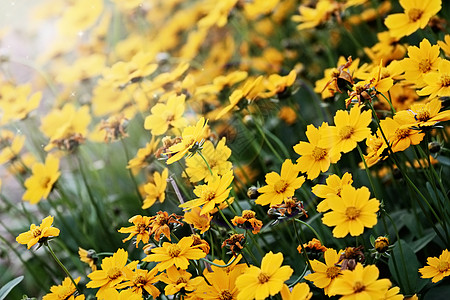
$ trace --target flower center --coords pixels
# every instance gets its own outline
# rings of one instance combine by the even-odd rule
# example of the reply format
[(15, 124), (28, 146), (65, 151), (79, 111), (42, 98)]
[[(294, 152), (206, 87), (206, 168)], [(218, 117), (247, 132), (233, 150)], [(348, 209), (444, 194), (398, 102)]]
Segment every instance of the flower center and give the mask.
[(45, 189), (46, 188), (47, 188), (49, 183), (51, 179), (51, 178), (47, 176), (42, 178), (41, 178), (40, 182), (40, 186)]
[(327, 155), (328, 154), (326, 149), (321, 148), (317, 147), (315, 147), (312, 153), (313, 158), (317, 161), (319, 161), (325, 158)]
[(421, 60), (418, 66), (420, 71), (423, 73), (426, 73), (430, 71), (431, 69), (431, 64), (429, 59), (425, 59)]
[(207, 193), (204, 198), (206, 201), (210, 201), (215, 198), (215, 193), (210, 191), (208, 192)]
[(280, 194), (284, 193), (289, 185), (288, 184), (288, 183), (283, 180), (279, 180), (279, 181), (275, 183), (274, 188), (275, 192), (279, 194)]
[(416, 119), (417, 120), (423, 122), (428, 121), (430, 118), (430, 112), (426, 110), (422, 110), (418, 112), (415, 117)]
[(355, 207), (348, 207), (346, 210), (346, 215), (348, 219), (353, 220), (359, 217), (361, 211)]
[(360, 282), (356, 282), (353, 287), (353, 289), (355, 293), (359, 293), (365, 290), (365, 288), (364, 284)]
[(446, 87), (450, 86), (450, 75), (444, 74), (442, 74), (440, 79), (441, 81), (441, 85), (442, 87)]
[(403, 139), (409, 136), (410, 129), (406, 128), (407, 129), (398, 129), (395, 131), (395, 135), (398, 140)]
[(232, 300), (233, 298), (233, 296), (231, 292), (227, 290), (224, 290), (220, 293), (219, 298), (221, 300)]
[(348, 139), (353, 135), (355, 130), (354, 127), (348, 125), (343, 127), (342, 127), (339, 132), (339, 134), (343, 140)]
[(178, 256), (181, 252), (181, 248), (177, 244), (173, 244), (168, 247), (168, 252), (169, 256), (174, 257), (178, 257)]
[(41, 235), (41, 231), (39, 227), (36, 228), (32, 230), (33, 237), (35, 237), (35, 238), (40, 236)]
[(336, 266), (331, 267), (327, 268), (326, 273), (327, 277), (332, 279), (338, 276), (340, 272), (340, 268)]
[(147, 226), (143, 223), (140, 223), (136, 225), (137, 229), (138, 232), (140, 233), (144, 233), (145, 229), (146, 231)]
[(269, 281), (270, 277), (266, 274), (262, 272), (257, 276), (259, 277), (257, 277), (260, 283), (263, 284)]
[(415, 22), (419, 20), (423, 14), (423, 11), (420, 9), (416, 8), (412, 8), (412, 9), (408, 11), (408, 15), (409, 19), (411, 22)]
[(144, 276), (138, 275), (133, 281), (134, 285), (137, 286), (145, 286), (147, 282), (146, 278)]
[(112, 267), (114, 268), (109, 269), (107, 273), (107, 277), (111, 280), (114, 280), (118, 278), (122, 275), (122, 273), (120, 269), (116, 267)]
[(183, 277), (179, 277), (176, 282), (177, 285), (181, 283), (186, 283), (189, 281), (187, 279)]
[(439, 261), (438, 269), (440, 273), (441, 271), (441, 273), (446, 271), (450, 269), (450, 267), (449, 263), (445, 261), (441, 261), (440, 263)]

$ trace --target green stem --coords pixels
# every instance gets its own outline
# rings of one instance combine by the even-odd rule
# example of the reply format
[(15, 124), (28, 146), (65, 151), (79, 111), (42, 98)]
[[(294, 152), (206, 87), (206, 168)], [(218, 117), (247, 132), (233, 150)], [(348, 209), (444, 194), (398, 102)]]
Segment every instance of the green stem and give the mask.
[(71, 275), (67, 269), (57, 257), (47, 241), (44, 244), (50, 253), (53, 258), (56, 262), (62, 269), (65, 273), (70, 279), (76, 288), (76, 289), (80, 295), (82, 294), (81, 291)]
[(308, 270), (308, 264), (304, 269), (301, 275), (292, 283), (288, 285), (290, 289), (291, 288), (294, 286), (303, 279), (306, 274)]
[(317, 231), (309, 224), (303, 221), (298, 219), (294, 219), (294, 221), (299, 222), (299, 223), (304, 225), (310, 229), (319, 240), (320, 241), (322, 245), (324, 245), (323, 241)]
[[(137, 195), (138, 205), (139, 208), (142, 208), (143, 199), (141, 194), (139, 190), (139, 187), (133, 174), (131, 168), (127, 168), (128, 172), (134, 187)], [(123, 147), (127, 163), (127, 165), (130, 160), (130, 157), (125, 143), (123, 138), (120, 138), (121, 143)]]
[(201, 158), (202, 158), (206, 165), (211, 175), (213, 175), (212, 169), (211, 168), (209, 164), (201, 152), (202, 151), (197, 151), (197, 152)]
[(205, 258), (200, 258), (200, 260), (201, 260), (211, 265), (212, 265), (223, 268), (223, 267), (227, 267), (233, 264), (237, 258), (237, 256), (233, 256), (233, 257), (227, 264), (223, 265), (217, 264)]
[(314, 271), (312, 267), (308, 256), (301, 240), (298, 234), (296, 227), (295, 222), (292, 222), (293, 224), (295, 235), (297, 239), (297, 240), (300, 245), (302, 249), (302, 253), (304, 257), (307, 264), (307, 266), (312, 273)]

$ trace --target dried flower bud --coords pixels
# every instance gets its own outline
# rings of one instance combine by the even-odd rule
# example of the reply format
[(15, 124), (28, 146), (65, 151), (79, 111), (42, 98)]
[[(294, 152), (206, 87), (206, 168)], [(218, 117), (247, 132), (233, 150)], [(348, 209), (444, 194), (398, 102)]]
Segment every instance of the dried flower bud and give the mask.
[(260, 193), (258, 192), (258, 188), (254, 186), (252, 186), (248, 188), (247, 195), (250, 199), (257, 199), (259, 197)]

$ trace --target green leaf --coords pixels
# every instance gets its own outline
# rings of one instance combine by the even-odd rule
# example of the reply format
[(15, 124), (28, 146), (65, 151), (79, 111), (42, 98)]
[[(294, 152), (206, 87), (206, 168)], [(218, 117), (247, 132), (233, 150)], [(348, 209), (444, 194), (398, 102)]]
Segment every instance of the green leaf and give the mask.
[(413, 250), (407, 243), (400, 239), (401, 246), (400, 248), (398, 240), (394, 245), (395, 245), (391, 253), (391, 257), (388, 263), (389, 269), (395, 282), (398, 284), (403, 294), (409, 295), (417, 293), (419, 291), (426, 285), (427, 281), (420, 278), (419, 275), (418, 270), (420, 266), (419, 262)]
[(433, 231), (421, 238), (413, 242), (412, 247), (412, 248), (415, 254), (416, 253), (422, 249), (436, 237), (436, 233)]
[(5, 299), (8, 294), (9, 294), (11, 290), (23, 280), (24, 276), (20, 276), (10, 281), (6, 284), (0, 289), (0, 300), (1, 300)]
[(425, 294), (423, 299), (426, 300), (445, 300), (449, 299), (450, 291), (450, 285), (440, 285), (432, 288)]

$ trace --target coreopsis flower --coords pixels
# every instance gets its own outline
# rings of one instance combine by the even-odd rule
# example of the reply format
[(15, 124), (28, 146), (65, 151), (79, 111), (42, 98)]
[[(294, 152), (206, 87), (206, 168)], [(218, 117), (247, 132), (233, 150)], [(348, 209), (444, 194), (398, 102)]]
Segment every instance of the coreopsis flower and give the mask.
[(22, 198), (24, 201), (28, 201), (32, 204), (37, 204), (42, 198), (46, 199), (50, 193), (55, 183), (60, 176), (59, 167), (59, 159), (54, 156), (49, 154), (45, 160), (45, 164), (39, 163), (35, 163), (32, 168), (32, 176), (26, 179), (24, 184), (26, 189), (27, 189)]
[(158, 103), (152, 107), (151, 111), (151, 115), (147, 116), (144, 124), (144, 128), (151, 131), (151, 134), (156, 136), (165, 134), (170, 128), (175, 128), (179, 129), (184, 128), (187, 124), (187, 120), (183, 116), (185, 109), (185, 100), (186, 96), (183, 94), (179, 96), (173, 95), (168, 99), (166, 104)]
[(275, 254), (271, 251), (263, 257), (261, 264), (261, 269), (255, 266), (251, 266), (241, 275), (236, 280), (236, 285), (239, 291), (237, 300), (264, 299), (270, 296), (273, 296), (281, 291), (284, 282), (289, 279), (293, 272), (292, 268), (288, 266), (282, 266), (283, 257), (283, 253), (277, 253)]
[(280, 97), (286, 96), (286, 91), (288, 87), (292, 86), (295, 81), (297, 75), (295, 70), (291, 70), (289, 74), (285, 76), (281, 76), (278, 74), (272, 74), (263, 82), (268, 90), (268, 92), (260, 94), (260, 98), (268, 98), (277, 95)]
[(25, 143), (25, 136), (23, 135), (16, 135), (12, 140), (12, 141), (9, 139), (5, 139), (5, 144), (7, 145), (0, 145), (3, 147), (0, 153), (0, 165), (6, 163), (6, 162), (10, 162), (12, 163), (19, 158), (19, 155)]
[(354, 270), (358, 262), (359, 263), (363, 263), (365, 259), (365, 258), (363, 251), (362, 252), (363, 246), (360, 246), (356, 247), (348, 247), (344, 249), (346, 250), (340, 251), (339, 263), (342, 271), (343, 270)]
[[(381, 134), (380, 130), (378, 130), (377, 133), (370, 136), (366, 139), (367, 153), (367, 155), (364, 155), (364, 158), (368, 167), (370, 167), (377, 163), (378, 161), (386, 159), (388, 156), (384, 154), (388, 147), (384, 139)], [(362, 168), (364, 168), (364, 166), (362, 163)]]
[[(374, 45), (370, 48), (364, 48), (365, 52), (371, 60), (371, 61), (376, 62), (381, 61), (385, 64), (390, 62), (404, 58), (406, 51), (406, 47), (399, 43), (399, 38), (392, 37), (388, 31), (386, 31), (377, 33), (377, 37), (379, 42)], [(391, 3), (385, 0), (381, 6), (386, 7), (390, 10)]]
[(196, 95), (208, 93), (218, 93), (226, 87), (230, 87), (237, 83), (242, 81), (246, 79), (249, 74), (245, 71), (234, 71), (225, 75), (220, 75), (214, 78), (212, 84), (197, 87), (195, 93)]
[(133, 173), (137, 173), (134, 171), (137, 169), (141, 169), (150, 164), (150, 163), (155, 157), (155, 153), (158, 148), (159, 142), (162, 140), (158, 139), (155, 139), (155, 136), (152, 136), (151, 140), (144, 148), (138, 149), (137, 153), (135, 158), (131, 159), (128, 163), (127, 168), (133, 170)]
[(168, 285), (164, 289), (164, 295), (173, 295), (179, 292), (183, 295), (188, 295), (194, 292), (201, 292), (197, 289), (203, 290), (206, 285), (204, 278), (200, 276), (191, 279), (192, 276), (193, 275), (184, 269), (178, 269), (174, 266), (170, 266), (172, 267), (167, 268), (166, 272), (160, 275), (160, 280)]
[(165, 163), (170, 164), (181, 159), (184, 155), (190, 152), (193, 154), (198, 150), (202, 143), (203, 138), (207, 129), (207, 122), (202, 116), (195, 126), (189, 126), (184, 129), (182, 133), (181, 141), (178, 143), (171, 146), (168, 150), (167, 154), (171, 155)]
[(203, 180), (207, 182), (213, 178), (213, 176), (208, 168), (210, 168), (213, 174), (221, 175), (222, 176), (232, 168), (232, 163), (228, 160), (231, 155), (231, 149), (225, 145), (226, 141), (224, 136), (217, 144), (215, 148), (212, 142), (208, 140), (203, 144), (201, 152), (203, 156), (208, 163), (208, 165), (204, 162), (202, 158), (198, 155), (190, 157), (185, 160), (186, 166), (185, 170), (191, 182), (197, 182)]
[(189, 260), (197, 260), (206, 256), (206, 255), (202, 250), (192, 246), (193, 242), (193, 237), (183, 237), (178, 243), (174, 243), (164, 242), (162, 246), (157, 248), (151, 249), (152, 254), (150, 254), (141, 261), (150, 262), (157, 262), (156, 268), (161, 271), (165, 270), (172, 266), (185, 270), (187, 269), (189, 264)]
[(96, 254), (95, 250), (91, 249), (90, 250), (86, 250), (80, 247), (79, 248), (78, 253), (81, 261), (88, 264), (92, 271), (96, 271), (97, 269), (97, 265), (96, 265), (98, 258)]
[(400, 288), (398, 287), (393, 287), (389, 289), (388, 289), (385, 294), (384, 296), (385, 297), (380, 299), (395, 300), (406, 300), (407, 298), (403, 296), (405, 295), (399, 294), (400, 290)]
[(298, 283), (293, 287), (291, 291), (290, 291), (288, 286), (284, 283), (280, 292), (282, 300), (308, 300), (312, 298), (313, 294), (310, 290), (310, 289), (307, 283), (301, 282), (303, 283)]
[(229, 97), (230, 104), (228, 105), (219, 112), (216, 117), (216, 120), (221, 118), (227, 113), (233, 109), (237, 106), (241, 104), (241, 100), (246, 99), (249, 103), (257, 98), (264, 88), (262, 84), (263, 76), (260, 76), (256, 78), (249, 78), (241, 89), (235, 89)]
[(432, 282), (435, 283), (450, 275), (450, 253), (446, 248), (439, 257), (427, 257), (427, 263), (428, 265), (424, 267), (419, 269), (423, 279), (424, 278), (432, 278)]
[(261, 220), (256, 219), (256, 213), (253, 211), (249, 210), (245, 210), (242, 212), (242, 216), (235, 216), (231, 221), (233, 225), (244, 228), (245, 229), (252, 229), (252, 234), (257, 234), (261, 229), (263, 224)]
[(342, 271), (342, 275), (338, 278), (330, 289), (329, 292), (335, 295), (342, 295), (341, 299), (362, 299), (363, 297), (367, 299), (382, 299), (388, 289), (391, 285), (390, 279), (378, 279), (379, 271), (375, 265), (369, 265), (365, 267), (358, 263), (353, 271), (349, 270)]
[[(407, 110), (411, 105), (417, 101), (419, 97), (416, 92), (416, 89), (409, 85), (395, 84), (389, 91), (390, 99), (393, 106), (396, 111)], [(382, 97), (378, 97), (379, 102), (374, 103), (374, 108), (382, 110), (389, 110), (390, 106), (388, 102)]]
[[(303, 243), (303, 248), (304, 248), (308, 255), (310, 255), (314, 257), (318, 257), (318, 256), (326, 251), (327, 251), (328, 248), (323, 245), (322, 244), (318, 239), (314, 238), (312, 240), (304, 244)], [(302, 253), (302, 245), (299, 245), (297, 248), (298, 252), (301, 253)]]
[(177, 215), (173, 213), (170, 215), (165, 211), (160, 211), (154, 216), (150, 217), (150, 235), (154, 234), (154, 240), (159, 241), (162, 234), (170, 241), (171, 239), (170, 234), (172, 230), (179, 226), (184, 224), (179, 221), (182, 217)]
[(450, 34), (446, 34), (444, 37), (444, 41), (437, 41), (437, 42), (440, 47), (444, 52), (447, 57), (450, 57)]
[(342, 187), (341, 197), (328, 198), (328, 204), (332, 212), (325, 213), (321, 221), (328, 226), (336, 226), (333, 230), (333, 236), (339, 238), (344, 237), (348, 234), (355, 236), (361, 235), (364, 231), (364, 227), (371, 228), (376, 225), (377, 221), (376, 213), (379, 209), (380, 202), (376, 199), (370, 199), (370, 191), (365, 187), (357, 189), (349, 185)]
[(399, 38), (412, 34), (420, 28), (422, 29), (426, 27), (431, 17), (437, 14), (441, 9), (441, 0), (432, 0), (416, 1), (400, 0), (400, 5), (404, 8), (404, 13), (390, 14), (385, 20), (385, 24), (388, 28), (391, 36)]
[(435, 125), (439, 122), (446, 121), (450, 119), (450, 110), (445, 110), (440, 112), (442, 105), (442, 101), (436, 98), (426, 103), (419, 103), (411, 105), (410, 110), (400, 111), (395, 115), (405, 115), (405, 117), (411, 116), (415, 119), (416, 123), (410, 124), (420, 128), (425, 127), (430, 127)]
[(395, 115), (394, 118), (388, 118), (381, 120), (380, 125), (388, 141), (393, 152), (397, 152), (402, 151), (406, 149), (410, 146), (419, 144), (422, 140), (425, 134), (411, 128), (410, 127), (415, 121), (413, 116), (409, 116)]
[(324, 23), (330, 19), (334, 10), (338, 9), (338, 3), (333, 1), (333, 2), (326, 0), (320, 0), (314, 8), (310, 7), (306, 5), (300, 5), (298, 10), (300, 15), (295, 15), (292, 17), (292, 21), (302, 23), (297, 26), (298, 31), (299, 30), (314, 28)]
[(178, 206), (186, 210), (188, 210), (193, 208), (203, 206), (199, 215), (203, 215), (207, 213), (212, 212), (217, 205), (224, 203), (227, 199), (231, 190), (230, 186), (234, 178), (232, 170), (231, 170), (221, 176), (214, 174), (212, 179), (206, 184), (195, 186), (194, 193), (198, 198), (188, 201)]
[(304, 278), (311, 281), (315, 284), (314, 285), (320, 288), (324, 289), (325, 295), (332, 296), (335, 294), (329, 292), (336, 279), (342, 274), (340, 266), (337, 265), (339, 261), (339, 256), (335, 249), (327, 249), (324, 254), (325, 263), (315, 260), (310, 261), (313, 272)]
[(330, 127), (331, 129), (327, 137), (326, 133), (324, 138), (330, 138), (333, 144), (332, 151), (335, 151), (347, 153), (356, 148), (358, 142), (362, 141), (370, 135), (371, 131), (369, 127), (368, 127), (372, 120), (372, 114), (370, 110), (361, 112), (361, 105), (356, 105), (351, 108), (349, 112), (342, 110), (338, 110), (334, 118), (335, 127)]
[(307, 212), (304, 208), (303, 202), (295, 197), (289, 197), (280, 204), (271, 206), (267, 213), (269, 216), (277, 218), (274, 222), (273, 225), (279, 222), (287, 220), (293, 218), (302, 218), (300, 217), (308, 218)]
[[(91, 121), (91, 116), (89, 112), (89, 107), (85, 105), (81, 107), (77, 110), (72, 103), (66, 103), (62, 109), (54, 109), (42, 119), (41, 130), (46, 136), (50, 138), (50, 142), (44, 149), (47, 151), (51, 150), (56, 144), (64, 144), (63, 140), (69, 139), (73, 136), (78, 136), (86, 137), (88, 130), (88, 126)], [(52, 141), (56, 141), (55, 145)]]
[(184, 221), (189, 224), (193, 225), (195, 229), (200, 230), (200, 234), (203, 234), (210, 229), (210, 223), (213, 217), (208, 213), (201, 215), (201, 208), (199, 207), (194, 207), (190, 210), (185, 212), (184, 217)]
[(18, 85), (16, 86), (10, 83), (2, 82), (2, 86), (0, 88), (0, 93), (2, 96), (0, 99), (0, 109), (2, 112), (2, 117), (0, 121), (0, 125), (5, 125), (12, 121), (25, 119), (30, 113), (38, 108), (42, 97), (42, 92), (38, 92), (31, 94), (32, 90), (31, 84)]
[(332, 144), (329, 139), (324, 139), (323, 136), (328, 135), (330, 129), (327, 123), (323, 123), (319, 128), (316, 128), (312, 125), (308, 125), (306, 133), (309, 142), (305, 142), (301, 141), (293, 147), (295, 152), (301, 156), (297, 161), (300, 171), (307, 173), (307, 178), (311, 180), (317, 178), (321, 171), (326, 172), (329, 168), (331, 163), (336, 163), (340, 158), (340, 153), (336, 152), (332, 153), (331, 151)]
[(450, 61), (443, 59), (440, 60), (437, 71), (433, 71), (423, 77), (426, 85), (423, 89), (417, 91), (417, 94), (421, 96), (425, 96), (429, 95), (430, 99), (437, 97), (450, 97)]
[(374, 246), (375, 250), (379, 253), (383, 253), (387, 251), (389, 247), (389, 240), (387, 237), (383, 236), (380, 236), (376, 238), (374, 242)]
[(37, 243), (42, 244), (46, 242), (50, 237), (54, 237), (59, 236), (60, 231), (58, 228), (52, 227), (53, 219), (52, 215), (44, 218), (39, 226), (32, 224), (30, 226), (30, 230), (26, 232), (20, 234), (16, 237), (16, 241), (20, 244), (26, 244), (28, 249)]
[(156, 283), (161, 279), (157, 276), (158, 270), (155, 268), (149, 271), (144, 269), (137, 269), (133, 270), (125, 268), (123, 271), (125, 274), (126, 281), (118, 284), (115, 288), (120, 289), (129, 288), (133, 293), (139, 295), (143, 298), (143, 293), (145, 292), (152, 296), (155, 300), (159, 296), (160, 292), (154, 285)]
[(128, 125), (128, 120), (122, 113), (121, 115), (109, 117), (108, 120), (102, 120), (99, 129), (101, 130), (105, 130), (105, 135), (104, 140), (105, 142), (109, 142), (124, 138), (128, 136), (127, 132), (126, 134), (126, 129)]
[(123, 233), (129, 233), (129, 236), (121, 242), (125, 242), (136, 236), (136, 249), (138, 246), (141, 240), (144, 244), (148, 243), (150, 235), (149, 230), (151, 222), (151, 218), (146, 216), (137, 215), (132, 217), (128, 221), (135, 225), (128, 227), (123, 227), (118, 230), (118, 232)]
[(210, 246), (208, 242), (205, 240), (201, 238), (199, 234), (191, 234), (191, 236), (193, 240), (192, 246), (200, 249), (206, 254), (208, 254), (210, 250)]
[(237, 257), (237, 253), (241, 251), (244, 247), (245, 243), (245, 235), (243, 234), (232, 234), (231, 236), (222, 243), (221, 248), (226, 247), (228, 247), (233, 255)]
[(167, 167), (160, 173), (156, 171), (153, 174), (153, 182), (148, 182), (150, 183), (145, 184), (143, 188), (146, 195), (143, 201), (142, 209), (146, 209), (150, 207), (157, 201), (163, 203), (165, 199), (165, 192), (167, 185), (168, 171)]
[(134, 261), (128, 264), (127, 265), (128, 253), (123, 249), (119, 249), (112, 255), (114, 256), (104, 258), (101, 263), (101, 270), (94, 271), (87, 276), (92, 280), (86, 284), (86, 287), (91, 288), (99, 288), (95, 296), (100, 299), (111, 299), (116, 295), (117, 291), (116, 292), (117, 285), (126, 279), (125, 275), (128, 270), (134, 270), (138, 263), (138, 261)]
[(347, 172), (341, 178), (334, 174), (330, 175), (326, 180), (326, 184), (318, 184), (311, 188), (313, 189), (310, 191), (318, 197), (325, 199), (319, 203), (317, 207), (317, 212), (324, 212), (330, 209), (328, 203), (327, 199), (336, 196), (340, 197), (341, 192), (343, 187), (347, 185), (351, 185), (353, 183), (352, 174)]
[(317, 93), (321, 93), (323, 99), (329, 98), (334, 96), (336, 92), (342, 93), (341, 89), (342, 90), (348, 89), (348, 85), (353, 85), (354, 81), (354, 74), (358, 67), (359, 63), (359, 58), (353, 61), (351, 55), (347, 59), (342, 56), (338, 59), (337, 68), (332, 68), (324, 70), (324, 78), (320, 80), (316, 81), (314, 91)]
[[(69, 277), (67, 277), (63, 280), (61, 285), (55, 285), (50, 288), (50, 293), (43, 296), (42, 300), (58, 300), (62, 299), (69, 300), (84, 300), (86, 296), (82, 295), (75, 296), (76, 288), (75, 286)], [(77, 285), (80, 280), (80, 277), (79, 277), (75, 279), (74, 280)]]
[(297, 121), (298, 117), (296, 110), (289, 106), (284, 106), (279, 110), (278, 117), (282, 120), (288, 125), (292, 125)]
[(280, 204), (286, 199), (293, 196), (296, 190), (300, 188), (303, 184), (305, 182), (305, 178), (302, 176), (298, 177), (299, 171), (300, 173), (300, 168), (298, 164), (293, 164), (290, 159), (286, 159), (282, 165), (280, 174), (273, 172), (266, 174), (265, 179), (267, 185), (264, 186), (258, 189), (260, 195), (255, 201), (255, 203), (263, 206), (270, 204), (271, 206)]
[(431, 45), (427, 39), (424, 39), (420, 42), (419, 47), (413, 46), (408, 46), (408, 58), (403, 59), (400, 63), (405, 72), (405, 79), (409, 82), (413, 83), (417, 87), (422, 87), (425, 85), (424, 78), (425, 75), (433, 71), (437, 71), (439, 63), (442, 59), (438, 57), (440, 53), (438, 45)]

